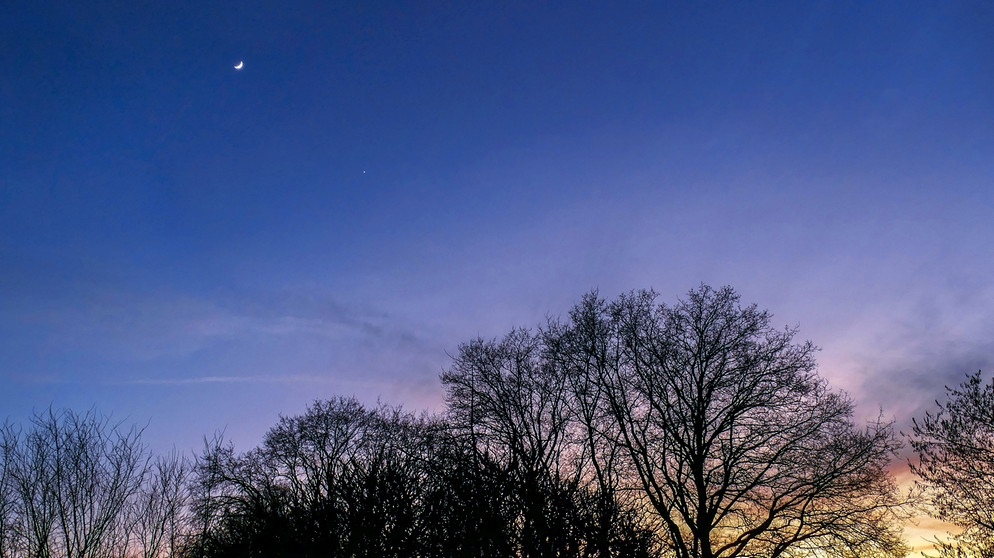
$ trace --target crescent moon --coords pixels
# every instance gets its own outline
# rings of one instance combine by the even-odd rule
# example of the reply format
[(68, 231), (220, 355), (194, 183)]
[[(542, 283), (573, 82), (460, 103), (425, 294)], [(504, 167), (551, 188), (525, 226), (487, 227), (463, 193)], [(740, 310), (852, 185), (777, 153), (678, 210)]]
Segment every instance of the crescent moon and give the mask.
[(243, 69), (244, 63), (245, 62), (241, 61), (236, 65), (235, 64), (234, 69), (239, 70)]

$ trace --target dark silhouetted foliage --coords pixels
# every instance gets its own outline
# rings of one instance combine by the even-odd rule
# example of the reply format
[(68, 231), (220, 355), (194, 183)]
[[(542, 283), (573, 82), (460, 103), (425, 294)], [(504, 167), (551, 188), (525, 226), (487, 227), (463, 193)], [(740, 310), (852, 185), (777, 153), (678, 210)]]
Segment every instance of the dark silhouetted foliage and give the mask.
[(658, 520), (669, 550), (680, 558), (709, 558), (743, 556), (904, 556), (899, 510), (903, 502), (886, 467), (899, 447), (890, 425), (878, 421), (861, 430), (853, 424), (853, 403), (844, 396), (831, 391), (815, 371), (812, 343), (793, 343), (794, 329), (772, 329), (769, 314), (752, 306), (740, 307), (738, 296), (730, 287), (716, 290), (703, 285), (674, 306), (657, 303), (655, 293), (638, 290), (609, 303), (591, 293), (574, 309), (568, 322), (549, 326), (551, 357), (582, 389), (576, 392), (594, 414), (593, 426), (615, 464), (625, 472), (626, 485), (641, 492), (642, 501)]
[(185, 550), (185, 555), (205, 557), (414, 556), (596, 556), (590, 534), (612, 522), (614, 556), (650, 557), (653, 537), (648, 531), (624, 528), (637, 522), (609, 497), (600, 496), (538, 468), (527, 478), (489, 453), (478, 451), (461, 432), (438, 420), (414, 416), (385, 406), (369, 411), (351, 398), (317, 402), (303, 416), (283, 418), (268, 434), (262, 446), (241, 456), (215, 438), (197, 460), (193, 508), (201, 529)]
[(948, 398), (943, 402), (936, 402), (938, 408), (914, 420), (911, 444), (918, 456), (918, 462), (910, 464), (930, 504), (929, 511), (937, 518), (961, 527), (963, 531), (946, 541), (939, 542), (939, 550), (942, 556), (961, 558), (994, 558), (994, 379), (984, 385), (980, 371), (968, 376), (960, 386), (946, 389)]
[(49, 410), (35, 415), (24, 430), (6, 422), (0, 429), (0, 558), (95, 558), (136, 556), (154, 558), (170, 555), (178, 548), (183, 524), (182, 514), (186, 464), (178, 455), (173, 455), (153, 460), (141, 440), (141, 430), (136, 427), (126, 427), (92, 411), (85, 413)]
[[(669, 554), (682, 558), (710, 558), (742, 556), (904, 556), (899, 514), (903, 501), (886, 467), (899, 447), (890, 424), (876, 421), (863, 430), (853, 424), (853, 404), (845, 396), (831, 391), (816, 372), (811, 343), (793, 343), (794, 331), (771, 329), (769, 315), (753, 306), (741, 307), (735, 291), (701, 286), (673, 307), (657, 303), (655, 293), (639, 290), (607, 303), (594, 293), (585, 297), (565, 322), (553, 320), (537, 333), (517, 329), (498, 341), (479, 340), (462, 346), (452, 368), (442, 376), (454, 422), (483, 454), (490, 455), (512, 475), (521, 506), (522, 538), (558, 531), (541, 501), (529, 494), (534, 483), (552, 480), (554, 484), (609, 495), (622, 511), (637, 510), (623, 540), (651, 526)], [(618, 537), (606, 530), (588, 540), (605, 557)]]
[[(516, 329), (499, 339), (464, 343), (442, 377), (448, 409), (438, 416), (416, 415), (387, 405), (369, 409), (350, 397), (316, 402), (299, 416), (282, 417), (259, 446), (241, 454), (218, 433), (191, 463), (176, 455), (152, 460), (135, 428), (126, 429), (95, 414), (41, 413), (24, 432), (9, 423), (0, 428), (0, 558), (366, 558), (516, 557), (521, 558), (677, 558), (902, 556), (900, 494), (886, 468), (899, 447), (890, 424), (876, 421), (861, 429), (853, 423), (853, 401), (830, 389), (816, 372), (811, 343), (794, 343), (795, 330), (771, 328), (769, 314), (740, 302), (733, 289), (701, 287), (673, 306), (657, 303), (654, 292), (636, 291), (609, 302), (589, 293), (564, 320), (551, 320), (539, 330)], [(991, 401), (992, 386), (981, 387), (978, 375), (950, 394), (950, 401), (915, 425), (918, 472), (928, 484), (941, 517), (968, 527), (961, 541), (980, 542), (990, 531)]]

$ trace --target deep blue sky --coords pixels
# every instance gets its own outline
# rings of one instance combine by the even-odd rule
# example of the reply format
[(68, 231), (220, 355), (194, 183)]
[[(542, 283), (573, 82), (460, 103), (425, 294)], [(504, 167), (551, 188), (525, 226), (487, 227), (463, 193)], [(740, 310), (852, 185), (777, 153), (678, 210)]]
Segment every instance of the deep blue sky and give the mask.
[(197, 447), (201, 436), (224, 427), (242, 449), (255, 444), (280, 413), (298, 413), (313, 399), (346, 393), (414, 408), (438, 407), (442, 394), (436, 377), (460, 342), (562, 314), (592, 287), (609, 297), (632, 288), (653, 287), (671, 302), (699, 283), (729, 284), (822, 347), (822, 373), (857, 398), (868, 416), (883, 411), (903, 422), (968, 372), (994, 365), (994, 7), (987, 2), (797, 2), (509, 3), (379, 3), (43, 2), (6, 3), (0, 18), (0, 416), (17, 421), (46, 406), (96, 408), (149, 424), (147, 438), (157, 447)]

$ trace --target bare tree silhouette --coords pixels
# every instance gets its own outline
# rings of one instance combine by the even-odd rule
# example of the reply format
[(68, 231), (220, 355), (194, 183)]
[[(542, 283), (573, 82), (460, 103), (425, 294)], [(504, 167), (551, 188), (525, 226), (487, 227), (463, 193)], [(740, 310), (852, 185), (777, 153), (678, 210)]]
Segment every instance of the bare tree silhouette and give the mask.
[(126, 555), (129, 551), (131, 522), (129, 510), (145, 479), (150, 454), (141, 441), (141, 429), (134, 427), (126, 428), (93, 411), (83, 413), (50, 410), (35, 414), (28, 429), (22, 430), (7, 423), (2, 429), (3, 473), (0, 491), (4, 498), (0, 508), (4, 534), (0, 538), (0, 549), (10, 557), (97, 558)]
[[(593, 454), (592, 429), (583, 430), (576, 419), (577, 407), (572, 379), (549, 358), (548, 337), (518, 328), (498, 341), (478, 340), (462, 345), (452, 367), (441, 375), (446, 388), (449, 417), (457, 433), (472, 446), (475, 455), (491, 460), (508, 481), (506, 490), (515, 528), (511, 530), (516, 556), (647, 556), (655, 554), (654, 537), (643, 517), (619, 498), (618, 486), (606, 480), (617, 472), (603, 470), (603, 455)], [(590, 471), (596, 469), (598, 482), (590, 482)]]
[(984, 385), (980, 371), (968, 376), (962, 384), (954, 388), (946, 388), (946, 401), (935, 401), (938, 408), (914, 420), (911, 444), (918, 456), (918, 463), (911, 463), (911, 469), (919, 478), (918, 484), (927, 496), (930, 511), (935, 517), (963, 528), (962, 532), (945, 541), (937, 541), (941, 556), (994, 558), (994, 379)]
[(143, 558), (159, 558), (173, 556), (178, 552), (185, 529), (185, 512), (187, 497), (186, 488), (190, 467), (186, 459), (174, 450), (170, 454), (156, 458), (148, 469), (145, 480), (130, 507), (130, 518), (128, 522), (128, 551)]
[[(501, 339), (465, 342), (442, 377), (448, 409), (439, 416), (416, 415), (384, 404), (369, 409), (350, 397), (315, 402), (302, 415), (282, 417), (257, 448), (239, 454), (221, 433), (205, 439), (203, 451), (190, 461), (175, 453), (153, 459), (141, 440), (142, 431), (93, 412), (50, 411), (37, 414), (24, 429), (6, 422), (0, 429), (0, 558), (241, 558), (517, 556), (523, 558), (677, 558), (902, 556), (906, 549), (900, 537), (904, 500), (887, 468), (900, 445), (890, 424), (879, 419), (861, 428), (854, 423), (853, 402), (817, 375), (812, 343), (794, 341), (796, 330), (771, 328), (769, 313), (741, 304), (734, 290), (703, 285), (673, 306), (658, 303), (652, 291), (634, 291), (607, 302), (595, 292), (583, 297), (564, 320), (552, 319), (536, 330), (514, 329)], [(982, 386), (978, 375), (948, 395), (950, 400), (915, 424), (916, 471), (928, 488), (938, 515), (968, 528), (946, 555), (971, 549), (989, 558), (993, 510), (989, 497), (994, 436), (991, 431), (994, 385)]]
[[(582, 465), (602, 490), (637, 492), (637, 502), (653, 517), (670, 553), (681, 558), (724, 558), (738, 556), (903, 556), (905, 549), (900, 536), (903, 500), (886, 468), (899, 446), (890, 424), (878, 421), (860, 429), (853, 423), (853, 402), (833, 390), (816, 374), (812, 343), (793, 343), (795, 331), (772, 329), (769, 314), (752, 306), (742, 307), (732, 288), (716, 289), (703, 285), (673, 307), (657, 303), (655, 293), (637, 290), (609, 303), (591, 292), (572, 311), (568, 321), (551, 320), (535, 337), (516, 332), (510, 338), (532, 339), (527, 355), (536, 355), (526, 368), (555, 379), (555, 389), (571, 392), (565, 405), (580, 434), (565, 425), (554, 431), (509, 426), (535, 424), (529, 415), (508, 413), (498, 433), (511, 435), (504, 445), (513, 444), (515, 436), (532, 433), (533, 445), (549, 452), (561, 440), (582, 440), (587, 456)], [(461, 398), (461, 414), (480, 413), (489, 404), (479, 395)], [(480, 382), (486, 366), (481, 365), (458, 387)], [(558, 394), (539, 408), (547, 412), (558, 407)], [(498, 397), (521, 400), (517, 387)], [(502, 362), (490, 356), (480, 360), (483, 365)]]

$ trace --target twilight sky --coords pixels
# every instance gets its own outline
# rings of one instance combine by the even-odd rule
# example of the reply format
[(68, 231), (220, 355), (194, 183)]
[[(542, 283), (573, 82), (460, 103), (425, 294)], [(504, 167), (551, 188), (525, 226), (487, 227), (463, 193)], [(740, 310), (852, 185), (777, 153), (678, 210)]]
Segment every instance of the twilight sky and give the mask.
[(0, 417), (18, 421), (49, 405), (98, 410), (149, 424), (146, 437), (157, 449), (198, 447), (201, 437), (224, 427), (242, 450), (254, 445), (281, 414), (299, 414), (311, 400), (342, 394), (416, 408), (439, 408), (442, 392), (437, 377), (461, 341), (492, 336), (563, 313), (590, 288), (610, 297), (632, 288), (654, 287), (670, 303), (701, 282), (729, 285), (820, 346), (821, 373), (859, 400), (863, 416), (875, 416), (880, 408), (902, 424), (970, 371), (994, 369), (994, 9), (989, 2), (761, 2), (489, 3), (171, 2), (15, 2), (0, 15)]

